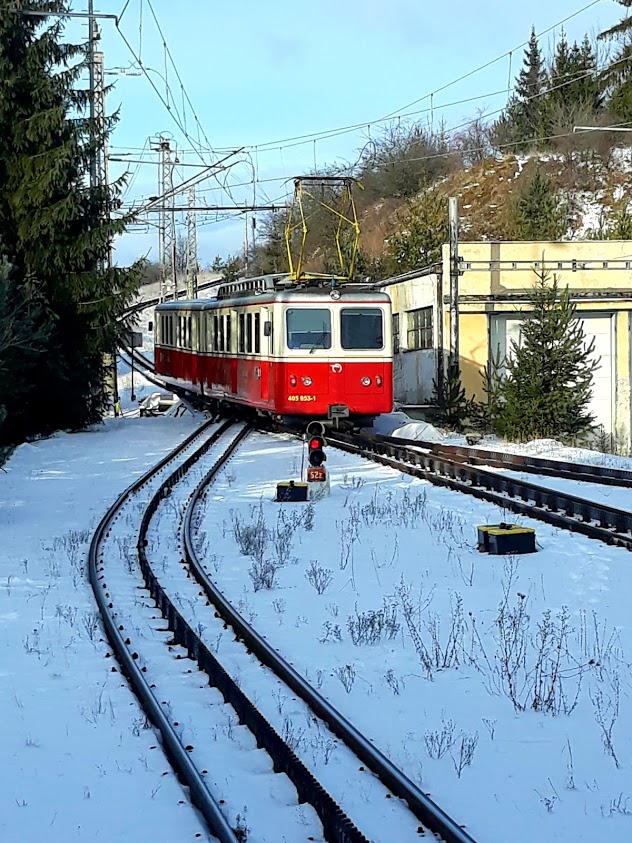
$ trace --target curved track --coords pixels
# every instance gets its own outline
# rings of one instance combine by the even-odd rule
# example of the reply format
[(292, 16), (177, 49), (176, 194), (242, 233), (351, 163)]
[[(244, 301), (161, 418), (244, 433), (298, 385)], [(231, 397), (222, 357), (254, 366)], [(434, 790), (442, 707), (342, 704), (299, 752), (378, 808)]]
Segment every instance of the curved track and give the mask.
[[(212, 603), (221, 624), (230, 624), (243, 645), (303, 700), (354, 753), (348, 780), (358, 776), (358, 758), (382, 781), (374, 784), (403, 799), (388, 803), (391, 811), (407, 814), (409, 834), (398, 833), (397, 839), (414, 839), (431, 831), (448, 843), (472, 843), (472, 838), (422, 793), (331, 706), (255, 632), (213, 586), (195, 552), (192, 536), (194, 512), (205, 489), (250, 430), (245, 426), (233, 437), (231, 420), (221, 425), (205, 424), (159, 464), (130, 487), (109, 510), (94, 535), (90, 550), (90, 576), (111, 645), (150, 719), (160, 729), (167, 754), (212, 831), (223, 843), (235, 843), (238, 839), (206, 783), (213, 774), (210, 763), (201, 762), (211, 770), (210, 776), (196, 761), (197, 749), (184, 743), (181, 724), (165, 708), (168, 682), (165, 678), (164, 659), (172, 659), (174, 650), (180, 666), (193, 662), (235, 710), (240, 723), (248, 727), (258, 746), (267, 749), (275, 772), (285, 772), (296, 788), (299, 803), (310, 803), (322, 826), (322, 839), (339, 843), (367, 843), (368, 837), (357, 826), (363, 824), (364, 816), (352, 821), (247, 696), (202, 638), (202, 622), (195, 627), (176, 594), (170, 596), (163, 580), (169, 578), (151, 558), (150, 530), (159, 508), (167, 504), (195, 465), (198, 473), (204, 459), (213, 462), (202, 482), (194, 486), (182, 525), (186, 564), (202, 587), (202, 605)], [(127, 564), (127, 585), (111, 564), (115, 541), (121, 548), (120, 532), (140, 508), (144, 509), (138, 540), (138, 555), (144, 585), (133, 585), (132, 575), (137, 563), (130, 559), (128, 542), (120, 558)], [(138, 601), (138, 591), (148, 589), (174, 637), (166, 642), (158, 634), (166, 632), (154, 614), (148, 619), (146, 610), (130, 610), (129, 600)], [(304, 839), (308, 829), (302, 825), (300, 834), (297, 830), (286, 839)], [(187, 668), (181, 682), (197, 674)], [(231, 433), (228, 445), (222, 441)], [(180, 577), (189, 575), (180, 568)], [(168, 478), (161, 477), (171, 467)], [(281, 798), (286, 815), (289, 810)]]
[(363, 456), (433, 483), (472, 495), (518, 513), (612, 544), (632, 550), (632, 514), (609, 506), (476, 467), (438, 455), (423, 453), (418, 442), (413, 445), (401, 444), (400, 440), (371, 437), (361, 435), (351, 436), (333, 432), (327, 436), (329, 442), (344, 450)]
[(632, 487), (632, 471), (612, 467), (578, 463), (570, 461), (549, 459), (472, 447), (447, 445), (442, 443), (433, 443), (420, 440), (411, 440), (395, 437), (377, 435), (376, 440), (412, 448), (421, 448), (446, 459), (475, 466), (488, 466), (540, 475), (615, 486)]

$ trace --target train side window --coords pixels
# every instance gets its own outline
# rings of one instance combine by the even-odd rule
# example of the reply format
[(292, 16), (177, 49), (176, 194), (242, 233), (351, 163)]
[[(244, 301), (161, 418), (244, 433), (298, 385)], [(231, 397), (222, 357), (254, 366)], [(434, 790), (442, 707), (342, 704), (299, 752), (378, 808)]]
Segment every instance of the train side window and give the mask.
[(232, 344), (232, 316), (229, 312), (226, 316), (226, 345), (225, 350), (229, 353), (231, 352)]
[(245, 353), (245, 315), (242, 313), (240, 313), (238, 319), (238, 349), (239, 353)]
[(222, 352), (224, 351), (224, 317), (221, 313), (219, 319), (219, 351)]
[(213, 318), (213, 350), (217, 352), (219, 349), (218, 341), (219, 341), (218, 315), (214, 313)]
[(187, 319), (187, 346), (189, 349), (193, 349), (192, 334), (192, 318), (190, 315)]
[(254, 313), (254, 354), (260, 354), (260, 322), (261, 320), (260, 313)]
[(251, 354), (253, 350), (253, 338), (252, 334), (253, 324), (252, 313), (246, 313), (246, 349), (247, 353)]

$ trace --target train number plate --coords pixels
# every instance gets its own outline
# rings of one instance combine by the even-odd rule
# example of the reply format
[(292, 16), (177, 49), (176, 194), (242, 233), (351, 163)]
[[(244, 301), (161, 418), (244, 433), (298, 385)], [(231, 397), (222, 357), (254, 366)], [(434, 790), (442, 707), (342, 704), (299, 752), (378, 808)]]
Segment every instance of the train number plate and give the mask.
[(325, 482), (326, 478), (326, 470), (324, 466), (322, 467), (307, 467), (307, 482)]

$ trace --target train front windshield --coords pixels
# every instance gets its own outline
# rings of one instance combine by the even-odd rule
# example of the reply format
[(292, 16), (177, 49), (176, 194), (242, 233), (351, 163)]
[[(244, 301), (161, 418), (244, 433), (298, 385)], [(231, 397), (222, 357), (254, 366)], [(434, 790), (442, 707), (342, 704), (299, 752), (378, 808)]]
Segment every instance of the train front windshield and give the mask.
[(318, 349), (331, 349), (331, 314), (329, 309), (321, 308), (310, 309), (306, 308), (299, 309), (287, 309), (286, 314), (287, 338), (288, 349), (305, 349), (311, 351)]
[(341, 312), (341, 343), (343, 349), (367, 350), (383, 348), (384, 343), (382, 311), (378, 308), (343, 308)]

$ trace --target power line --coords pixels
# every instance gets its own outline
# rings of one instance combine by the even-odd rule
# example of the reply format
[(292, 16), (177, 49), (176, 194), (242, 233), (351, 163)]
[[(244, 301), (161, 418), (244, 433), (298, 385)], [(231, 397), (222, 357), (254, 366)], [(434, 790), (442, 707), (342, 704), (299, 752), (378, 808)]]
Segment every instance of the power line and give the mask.
[[(445, 85), (422, 97), (417, 99), (398, 109), (392, 112), (383, 119), (388, 119), (426, 99), (439, 93), (495, 64), (505, 58), (511, 58), (514, 53), (528, 45), (529, 39), (511, 50), (506, 52)], [(581, 14), (589, 9), (602, 2), (602, 0), (591, 0), (591, 2), (536, 35), (536, 39), (540, 39), (545, 35), (561, 26), (565, 23)]]

